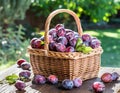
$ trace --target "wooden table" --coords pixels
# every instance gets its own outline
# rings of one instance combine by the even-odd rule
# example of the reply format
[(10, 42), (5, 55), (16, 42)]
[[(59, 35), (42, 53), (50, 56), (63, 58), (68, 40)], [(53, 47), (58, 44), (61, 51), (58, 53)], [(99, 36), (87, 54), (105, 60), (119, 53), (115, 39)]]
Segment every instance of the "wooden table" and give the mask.
[[(93, 93), (91, 86), (93, 82), (97, 81), (101, 81), (100, 80), (99, 78), (93, 78), (95, 79), (88, 80), (83, 82), (83, 85), (79, 88), (74, 88), (71, 90), (65, 90), (58, 88), (58, 85), (52, 85), (48, 84), (40, 85), (35, 85), (30, 82), (32, 81), (26, 82), (27, 88), (26, 86), (25, 91), (19, 91), (13, 86), (15, 85), (11, 85), (4, 83), (6, 84), (0, 84), (0, 93)], [(105, 84), (106, 88), (104, 92), (105, 93), (120, 93), (120, 92), (116, 92), (120, 89), (120, 79), (116, 82), (114, 82)], [(9, 75), (13, 73), (17, 74), (23, 69), (17, 68), (17, 65), (13, 65), (13, 66), (4, 71), (0, 72), (0, 80), (4, 79), (7, 75)], [(100, 70), (98, 77), (102, 76), (100, 75), (106, 72), (111, 72), (109, 73), (116, 71), (114, 72), (118, 72), (120, 75), (120, 68), (103, 67)], [(32, 73), (31, 79), (32, 79), (33, 75)]]

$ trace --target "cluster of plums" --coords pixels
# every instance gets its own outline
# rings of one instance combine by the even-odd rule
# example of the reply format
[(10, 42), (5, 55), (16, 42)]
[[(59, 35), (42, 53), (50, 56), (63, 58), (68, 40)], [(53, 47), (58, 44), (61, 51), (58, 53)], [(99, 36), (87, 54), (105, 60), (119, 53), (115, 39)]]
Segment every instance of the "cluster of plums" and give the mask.
[[(65, 29), (64, 25), (62, 24), (57, 24), (55, 27), (49, 30), (49, 48), (51, 51), (64, 52), (74, 52), (76, 51), (86, 53), (87, 49), (89, 52), (91, 49), (98, 48), (100, 45), (100, 41), (95, 37), (93, 37), (87, 34), (84, 34), (81, 36), (76, 32), (69, 29)], [(30, 43), (31, 47), (37, 49), (44, 49), (44, 38), (43, 36), (39, 38), (33, 38)]]
[(18, 90), (25, 90), (23, 89), (27, 86), (26, 85), (24, 81), (29, 79), (30, 75), (31, 77), (30, 67), (30, 63), (28, 62), (24, 59), (21, 59), (17, 60), (17, 65), (24, 70), (20, 72), (19, 75), (19, 80), (16, 81), (15, 86)]
[[(20, 72), (19, 75), (20, 79), (16, 81), (15, 86), (18, 90), (25, 90), (23, 89), (27, 86), (26, 85), (24, 81), (24, 79), (29, 79), (31, 75), (30, 68), (30, 64), (24, 59), (19, 59), (17, 62), (18, 66), (22, 68), (24, 70)], [(112, 72), (114, 73), (105, 73), (101, 75), (101, 82), (98, 81), (93, 83), (92, 86), (93, 89), (95, 93), (101, 93), (105, 90), (105, 86), (104, 83), (109, 83), (113, 81), (117, 81), (120, 75), (116, 72)], [(35, 84), (39, 85), (47, 83), (56, 84), (58, 83), (59, 79), (58, 80), (57, 76), (53, 75), (49, 75), (47, 78), (41, 75), (35, 75), (33, 78), (32, 83)], [(64, 79), (61, 84), (64, 89), (71, 89), (75, 87), (77, 87), (77, 88), (81, 86), (82, 86), (82, 80), (80, 78), (76, 78), (72, 80), (68, 79)]]
[(109, 83), (113, 81), (117, 81), (120, 75), (116, 72), (112, 72), (114, 73), (104, 73), (101, 77), (101, 81), (103, 82), (94, 82), (92, 86), (95, 92), (96, 93), (101, 93), (105, 90), (105, 86), (104, 83)]
[[(47, 83), (56, 84), (58, 83), (58, 79), (55, 75), (51, 75), (46, 78), (44, 76), (40, 75), (35, 75), (32, 82), (34, 83), (32, 84), (36, 84), (39, 85)], [(74, 87), (80, 87), (82, 84), (82, 80), (80, 78), (76, 78), (73, 80), (67, 79), (63, 80), (61, 84), (64, 89), (72, 89)]]

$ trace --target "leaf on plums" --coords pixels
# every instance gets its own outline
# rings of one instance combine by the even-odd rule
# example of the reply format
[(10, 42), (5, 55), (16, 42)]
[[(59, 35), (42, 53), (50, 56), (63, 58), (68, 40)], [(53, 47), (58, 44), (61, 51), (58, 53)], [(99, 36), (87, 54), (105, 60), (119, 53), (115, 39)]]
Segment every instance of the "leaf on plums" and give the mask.
[(41, 41), (41, 45), (44, 45), (44, 41)]
[(42, 30), (39, 34), (42, 36), (44, 36), (45, 32), (43, 31)]
[(76, 48), (80, 47), (83, 42), (80, 38), (78, 38), (76, 44), (75, 48), (78, 49)]
[(8, 83), (10, 84), (14, 84), (19, 77), (15, 74), (11, 74), (13, 75), (9, 75), (5, 78)]
[(86, 54), (86, 53), (90, 53), (92, 50), (92, 48), (90, 47), (86, 47), (81, 51)]

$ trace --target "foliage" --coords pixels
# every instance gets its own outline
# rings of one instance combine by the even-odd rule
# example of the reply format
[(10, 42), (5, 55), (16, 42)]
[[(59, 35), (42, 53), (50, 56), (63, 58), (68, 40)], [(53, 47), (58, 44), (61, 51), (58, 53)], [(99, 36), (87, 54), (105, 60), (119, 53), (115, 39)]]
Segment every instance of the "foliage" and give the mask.
[(26, 49), (29, 43), (29, 40), (24, 40), (24, 36), (23, 38), (24, 33), (23, 31), (24, 29), (22, 25), (20, 25), (16, 27), (12, 26), (10, 26), (6, 29), (2, 29), (4, 28), (0, 27), (0, 48), (1, 49), (0, 52), (0, 63), (1, 61), (0, 65), (4, 63), (8, 63), (6, 62), (13, 60), (11, 61), (15, 61), (20, 58), (26, 58), (26, 50), (28, 49)]
[(102, 61), (101, 59), (102, 64), (100, 65), (105, 66), (116, 67), (120, 67), (120, 51), (119, 53), (120, 47), (120, 40), (119, 42), (120, 38), (120, 28), (116, 29), (118, 28), (111, 28), (113, 29), (109, 28), (111, 29), (96, 30), (88, 30), (84, 32), (87, 33), (93, 36), (95, 36), (101, 40), (102, 47), (104, 51), (102, 55)]
[[(108, 0), (110, 1), (104, 0), (34, 0), (34, 1), (31, 5), (31, 7), (30, 5), (32, 11), (37, 15), (35, 16), (40, 16), (47, 17), (49, 14), (50, 13), (54, 10), (61, 8), (65, 8), (70, 9), (76, 12), (78, 16), (85, 19), (87, 18), (87, 20), (91, 20), (96, 23), (97, 22), (105, 21), (107, 22), (109, 21), (109, 17), (117, 13), (117, 9), (120, 9), (120, 2), (119, 2), (116, 0)], [(63, 16), (66, 18), (68, 17)]]
[(23, 1), (19, 0), (0, 0), (0, 22), (3, 23), (7, 24), (12, 23), (15, 19), (19, 19), (24, 18), (24, 14), (27, 9), (28, 9), (30, 4), (31, 4), (31, 0), (21, 0)]

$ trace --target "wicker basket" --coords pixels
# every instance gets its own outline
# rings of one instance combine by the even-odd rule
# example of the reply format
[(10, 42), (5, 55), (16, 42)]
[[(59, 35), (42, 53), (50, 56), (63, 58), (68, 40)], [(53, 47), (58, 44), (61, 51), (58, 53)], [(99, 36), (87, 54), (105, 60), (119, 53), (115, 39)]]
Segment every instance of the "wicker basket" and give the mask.
[(36, 76), (36, 74), (40, 74), (46, 76), (46, 77), (52, 74), (56, 75), (59, 79), (61, 81), (65, 79), (73, 79), (77, 77), (79, 77), (83, 80), (91, 79), (92, 78), (97, 77), (99, 71), (101, 59), (101, 54), (103, 51), (101, 47), (94, 49), (93, 50), (93, 51), (87, 54), (86, 54), (79, 52), (68, 52), (70, 53), (64, 52), (59, 52), (49, 51), (48, 45), (49, 43), (48, 36), (50, 23), (52, 18), (56, 15), (64, 12), (69, 14), (73, 16), (75, 20), (78, 29), (78, 33), (79, 33), (81, 37), (82, 33), (82, 30), (79, 17), (72, 11), (67, 9), (60, 9), (53, 11), (48, 17), (45, 24), (45, 45), (44, 49), (34, 49), (29, 46), (28, 49), (28, 51), (30, 55), (30, 61), (32, 66), (33, 72)]

